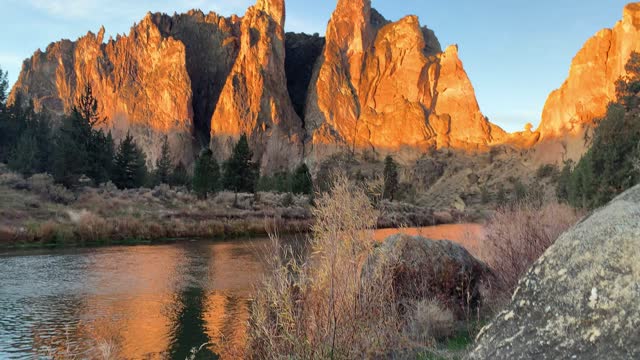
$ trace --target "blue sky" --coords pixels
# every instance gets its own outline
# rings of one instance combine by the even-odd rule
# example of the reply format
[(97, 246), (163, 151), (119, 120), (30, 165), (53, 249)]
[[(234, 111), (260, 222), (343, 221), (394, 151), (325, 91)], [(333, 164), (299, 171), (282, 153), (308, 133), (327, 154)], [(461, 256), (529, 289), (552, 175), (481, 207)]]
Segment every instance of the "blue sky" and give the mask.
[[(600, 29), (613, 26), (621, 17), (623, 7), (627, 1), (619, 0), (544, 0), (532, 1), (510, 0), (459, 0), (455, 1), (409, 0), (373, 0), (373, 6), (391, 21), (408, 14), (418, 15), (422, 23), (434, 29), (443, 46), (458, 43), (462, 60), (474, 86), (482, 111), (494, 122), (510, 131), (523, 129), (526, 122), (538, 124), (544, 103), (550, 91), (560, 86), (567, 75), (571, 60), (587, 39)], [(9, 76), (12, 83), (17, 78), (23, 59), (28, 57), (38, 48), (44, 49), (48, 44), (61, 38), (75, 39), (90, 30), (95, 32), (104, 24), (108, 35), (127, 33), (132, 24), (140, 20), (147, 11), (182, 12), (192, 8), (215, 11), (221, 14), (243, 13), (254, 0), (135, 0), (0, 0), (0, 66), (10, 72)], [(287, 31), (323, 33), (336, 1), (287, 0)]]

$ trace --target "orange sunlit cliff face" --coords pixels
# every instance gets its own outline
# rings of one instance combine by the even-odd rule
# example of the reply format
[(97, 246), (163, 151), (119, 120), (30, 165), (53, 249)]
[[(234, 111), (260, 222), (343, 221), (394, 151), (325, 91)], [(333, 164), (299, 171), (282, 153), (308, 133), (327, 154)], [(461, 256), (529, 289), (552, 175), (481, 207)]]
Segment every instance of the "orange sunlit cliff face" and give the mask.
[[(168, 135), (173, 153), (189, 164), (202, 146), (210, 145), (221, 160), (228, 155), (232, 143), (243, 133), (248, 133), (255, 158), (265, 171), (294, 167), (304, 158), (311, 164), (316, 164), (335, 152), (346, 151), (403, 152), (405, 158), (416, 158), (433, 148), (453, 148), (467, 150), (484, 150), (495, 144), (509, 143), (528, 149), (540, 142), (579, 134), (593, 119), (603, 115), (609, 102), (615, 99), (615, 81), (626, 73), (624, 67), (632, 51), (640, 50), (640, 3), (629, 4), (624, 10), (623, 20), (589, 40), (575, 58), (566, 82), (549, 96), (538, 131), (509, 134), (487, 120), (478, 106), (473, 87), (453, 45), (443, 51), (433, 31), (421, 26), (416, 16), (408, 16), (396, 22), (389, 22), (371, 6), (370, 0), (340, 0), (328, 25), (325, 45), (317, 59), (287, 59), (287, 64), (302, 61), (313, 63), (310, 84), (300, 84), (297, 74), (289, 74), (285, 61), (288, 35), (284, 34), (285, 0), (260, 0), (241, 18), (234, 16), (227, 18), (195, 11), (171, 17), (162, 14), (148, 15), (125, 36), (103, 43), (103, 29), (97, 36), (90, 33), (75, 42), (64, 40), (50, 45), (45, 52), (38, 51), (26, 61), (10, 99), (33, 100), (37, 109), (45, 108), (59, 115), (68, 112), (86, 83), (91, 84), (117, 140), (130, 130), (152, 162), (158, 157), (163, 136)], [(287, 85), (305, 89), (303, 111), (295, 112)], [(577, 154), (585, 146), (577, 144)]]

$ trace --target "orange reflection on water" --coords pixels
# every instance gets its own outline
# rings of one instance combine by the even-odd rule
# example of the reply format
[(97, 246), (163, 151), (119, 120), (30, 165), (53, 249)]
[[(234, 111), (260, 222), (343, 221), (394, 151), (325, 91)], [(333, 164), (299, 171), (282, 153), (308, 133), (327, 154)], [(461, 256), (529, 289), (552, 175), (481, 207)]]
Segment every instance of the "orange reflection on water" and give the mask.
[(477, 224), (452, 224), (450, 225), (443, 225), (427, 227), (411, 228), (389, 229), (376, 230), (374, 236), (376, 241), (383, 241), (388, 237), (399, 233), (414, 236), (421, 236), (429, 239), (438, 240), (449, 240), (459, 244), (466, 248), (472, 254), (477, 257), (481, 257), (479, 249), (480, 242), (484, 237), (484, 229), (483, 225)]

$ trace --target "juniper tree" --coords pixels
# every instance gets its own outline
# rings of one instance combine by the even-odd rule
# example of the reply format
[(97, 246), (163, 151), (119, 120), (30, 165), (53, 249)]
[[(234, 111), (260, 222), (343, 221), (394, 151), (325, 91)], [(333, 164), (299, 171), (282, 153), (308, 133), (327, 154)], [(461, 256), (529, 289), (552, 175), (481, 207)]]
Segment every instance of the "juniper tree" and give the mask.
[(134, 188), (141, 187), (145, 184), (147, 176), (146, 158), (144, 152), (137, 144), (129, 132), (126, 136), (119, 144), (114, 163), (113, 176), (113, 181), (115, 185), (122, 189)]
[(240, 192), (253, 193), (255, 189), (259, 175), (259, 170), (257, 164), (252, 161), (253, 154), (249, 147), (247, 136), (244, 133), (234, 147), (232, 155), (224, 164), (224, 177), (223, 184), (225, 189), (233, 191), (236, 193)]
[(219, 166), (210, 149), (204, 149), (196, 161), (193, 180), (193, 189), (200, 199), (206, 199), (208, 195), (216, 192), (219, 190), (220, 178), (220, 171)]
[(171, 175), (172, 167), (171, 153), (167, 136), (165, 136), (162, 145), (160, 157), (156, 161), (155, 178), (155, 182), (159, 184), (169, 184)]
[(399, 189), (399, 183), (398, 166), (390, 154), (385, 159), (385, 165), (383, 174), (384, 178), (384, 189), (383, 198), (393, 201), (394, 200)]
[(309, 169), (305, 163), (304, 163), (297, 167), (294, 173), (292, 181), (292, 192), (296, 194), (300, 194), (311, 195), (313, 192), (313, 183), (311, 175)]

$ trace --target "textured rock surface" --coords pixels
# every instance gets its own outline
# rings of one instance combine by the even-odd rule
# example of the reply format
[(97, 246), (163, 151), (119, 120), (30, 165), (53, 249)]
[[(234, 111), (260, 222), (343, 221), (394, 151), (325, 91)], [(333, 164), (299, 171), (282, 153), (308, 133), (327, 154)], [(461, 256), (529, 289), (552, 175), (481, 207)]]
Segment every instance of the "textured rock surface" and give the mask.
[(393, 271), (393, 285), (400, 302), (407, 303), (412, 301), (435, 298), (449, 307), (455, 312), (465, 309), (467, 304), (473, 306), (480, 300), (480, 288), (483, 280), (490, 274), (486, 265), (472, 256), (468, 251), (461, 246), (450, 241), (435, 241), (424, 238), (398, 234), (390, 237), (368, 258), (363, 269), (363, 276), (380, 271)]
[(486, 145), (504, 136), (504, 132), (487, 121), (480, 111), (473, 89), (458, 57), (457, 47), (453, 46), (442, 52), (439, 42), (431, 30), (420, 26), (417, 16), (409, 16), (391, 24), (373, 9), (369, 0), (340, 0), (328, 26), (325, 48), (314, 75), (308, 97), (305, 122), (311, 141), (312, 157), (322, 158), (338, 148), (359, 149), (373, 149), (380, 152), (404, 150), (421, 153), (429, 147), (455, 146), (467, 149)]
[(325, 39), (317, 34), (309, 35), (302, 33), (287, 33), (286, 36), (285, 46), (286, 50), (285, 67), (288, 91), (295, 110), (299, 117), (303, 119), (308, 90), (313, 73), (314, 67), (324, 48), (325, 43)]
[(628, 191), (561, 236), (558, 240), (529, 271), (519, 284), (507, 309), (500, 313), (495, 320), (481, 331), (475, 350), (470, 354), (469, 359), (640, 359), (640, 261), (640, 185)]
[(624, 8), (623, 17), (612, 29), (604, 29), (588, 40), (573, 60), (568, 77), (561, 88), (551, 93), (545, 105), (539, 130), (543, 138), (577, 134), (582, 131), (583, 126), (591, 124), (592, 120), (602, 117), (605, 113), (608, 102), (616, 100), (615, 83), (620, 77), (626, 75), (625, 66), (633, 51), (640, 51), (640, 3), (631, 3)]
[(224, 87), (211, 121), (211, 146), (218, 158), (225, 159), (230, 155), (233, 145), (243, 133), (248, 135), (256, 160), (262, 164), (263, 171), (296, 166), (302, 159), (303, 151), (302, 142), (304, 135), (302, 122), (295, 112), (287, 91), (287, 83), (284, 68), (285, 63), (284, 0), (259, 0), (256, 5), (248, 9), (241, 23), (240, 48), (238, 56)]
[(159, 154), (163, 136), (167, 135), (174, 154), (178, 154), (180, 159), (188, 163), (192, 160), (193, 127), (192, 92), (190, 80), (185, 62), (186, 52), (184, 44), (174, 39), (163, 36), (149, 13), (140, 24), (134, 26), (128, 36), (120, 36), (103, 44), (104, 28), (97, 35), (90, 33), (74, 42), (66, 40), (51, 44), (44, 52), (38, 51), (24, 63), (22, 71), (11, 95), (11, 101), (15, 100), (17, 92), (23, 94), (25, 100), (33, 100), (37, 110), (45, 107), (56, 114), (68, 113), (84, 89), (84, 84), (92, 84), (94, 94), (100, 101), (100, 113), (109, 119), (105, 127), (112, 130), (116, 139), (122, 138), (129, 130), (153, 161)]
[(240, 18), (236, 16), (226, 18), (212, 12), (206, 15), (200, 11), (193, 10), (185, 14), (175, 15), (171, 17), (164, 14), (153, 14), (153, 22), (157, 25), (164, 36), (170, 36), (184, 43), (186, 51), (186, 66), (190, 77), (193, 97), (193, 120), (198, 140), (201, 146), (209, 146), (210, 121), (219, 98), (228, 76), (235, 62), (239, 50)]

